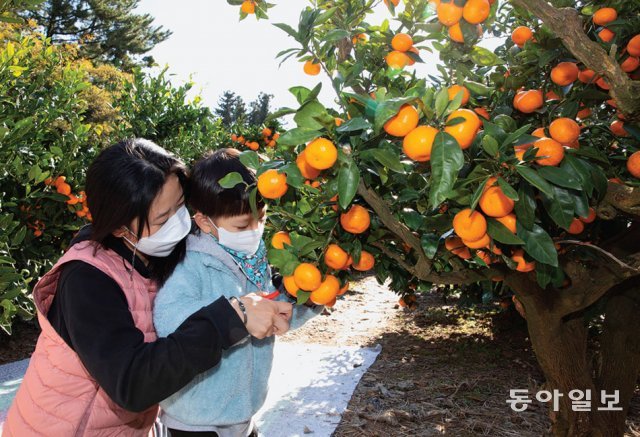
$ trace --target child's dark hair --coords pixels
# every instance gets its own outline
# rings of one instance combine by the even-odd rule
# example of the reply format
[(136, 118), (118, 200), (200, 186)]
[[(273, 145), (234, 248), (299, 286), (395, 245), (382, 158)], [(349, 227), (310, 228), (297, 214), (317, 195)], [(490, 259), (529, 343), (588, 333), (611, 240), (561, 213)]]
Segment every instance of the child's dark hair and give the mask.
[[(225, 148), (208, 153), (194, 164), (191, 173), (189, 191), (190, 195), (189, 204), (193, 209), (213, 218), (237, 216), (252, 213), (250, 202), (251, 190), (244, 184), (238, 184), (234, 187), (225, 189), (219, 184), (220, 180), (229, 174), (235, 172), (240, 174), (244, 182), (248, 185), (255, 184), (257, 179), (255, 173), (244, 165), (239, 158), (240, 153), (237, 149)], [(257, 194), (256, 205), (258, 211), (263, 210), (265, 203), (261, 196)]]

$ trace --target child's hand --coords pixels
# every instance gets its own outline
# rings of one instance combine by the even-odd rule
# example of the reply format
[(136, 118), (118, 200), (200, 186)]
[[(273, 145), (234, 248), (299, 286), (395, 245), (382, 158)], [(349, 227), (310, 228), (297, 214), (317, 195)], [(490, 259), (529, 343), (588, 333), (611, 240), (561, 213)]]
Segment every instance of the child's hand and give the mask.
[(289, 327), (289, 322), (292, 312), (292, 305), (286, 302), (272, 301), (251, 293), (240, 298), (246, 308), (247, 320), (246, 327), (250, 335), (259, 339), (269, 337), (275, 334), (281, 335), (288, 331)]

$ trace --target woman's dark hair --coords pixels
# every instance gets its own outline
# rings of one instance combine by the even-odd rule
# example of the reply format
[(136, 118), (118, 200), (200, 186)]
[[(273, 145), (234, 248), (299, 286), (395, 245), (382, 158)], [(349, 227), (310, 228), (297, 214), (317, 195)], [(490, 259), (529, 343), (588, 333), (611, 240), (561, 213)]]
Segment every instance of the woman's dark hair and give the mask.
[[(247, 185), (255, 184), (257, 179), (255, 173), (245, 166), (239, 159), (240, 151), (230, 148), (224, 148), (209, 153), (195, 163), (192, 168), (189, 186), (189, 204), (193, 209), (213, 218), (234, 216), (252, 213), (250, 202), (251, 190), (244, 184), (238, 184), (232, 188), (224, 188), (218, 183), (221, 179), (233, 172), (239, 173)], [(256, 206), (259, 211), (265, 207), (264, 200), (258, 195), (256, 201)]]
[[(137, 238), (141, 237), (144, 228), (148, 226), (148, 217), (151, 204), (164, 185), (169, 175), (176, 175), (187, 197), (187, 168), (179, 159), (151, 141), (143, 139), (124, 140), (103, 150), (89, 167), (86, 180), (86, 190), (88, 206), (92, 216), (92, 232), (91, 239), (105, 246), (112, 233), (136, 220), (138, 225)], [(186, 241), (182, 240), (168, 257), (149, 257), (149, 267), (152, 277), (161, 284), (169, 277), (175, 267), (184, 257), (186, 250)]]

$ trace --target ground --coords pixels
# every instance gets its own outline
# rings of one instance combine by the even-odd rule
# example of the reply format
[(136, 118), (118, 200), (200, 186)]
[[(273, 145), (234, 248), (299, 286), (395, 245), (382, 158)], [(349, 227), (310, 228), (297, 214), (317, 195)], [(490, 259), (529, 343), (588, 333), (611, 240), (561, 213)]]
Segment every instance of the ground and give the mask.
[[(334, 437), (403, 436), (432, 436), (445, 434), (455, 436), (530, 437), (543, 435), (550, 425), (545, 405), (534, 401), (526, 412), (514, 413), (506, 403), (510, 389), (528, 389), (532, 394), (540, 390), (544, 381), (530, 346), (524, 321), (513, 308), (503, 309), (494, 304), (474, 309), (462, 309), (450, 299), (447, 303), (438, 291), (419, 297), (417, 310), (409, 311), (399, 308), (397, 296), (370, 277), (353, 284), (345, 300), (339, 301), (330, 315), (312, 320), (301, 329), (286, 335), (284, 341), (311, 341), (323, 344), (372, 346), (378, 343), (382, 345), (382, 352), (358, 385)], [(640, 390), (632, 405), (627, 436), (640, 436)]]
[[(333, 437), (406, 436), (431, 436), (444, 434), (459, 437), (484, 435), (495, 437), (530, 437), (543, 435), (549, 426), (546, 407), (535, 400), (526, 412), (514, 413), (506, 403), (510, 389), (528, 389), (530, 394), (540, 390), (544, 380), (531, 350), (524, 321), (512, 307), (504, 309), (497, 305), (462, 308), (452, 299), (445, 301), (441, 292), (436, 291), (420, 296), (417, 309), (409, 311), (398, 306), (398, 297), (370, 277), (352, 283), (351, 291), (328, 314), (314, 319), (298, 330), (287, 334), (280, 340), (335, 345), (383, 346), (380, 355), (361, 380)], [(14, 328), (14, 337), (0, 335), (0, 364), (28, 357), (34, 348), (38, 330), (34, 323), (21, 323)], [(640, 389), (632, 405), (627, 436), (640, 437)]]

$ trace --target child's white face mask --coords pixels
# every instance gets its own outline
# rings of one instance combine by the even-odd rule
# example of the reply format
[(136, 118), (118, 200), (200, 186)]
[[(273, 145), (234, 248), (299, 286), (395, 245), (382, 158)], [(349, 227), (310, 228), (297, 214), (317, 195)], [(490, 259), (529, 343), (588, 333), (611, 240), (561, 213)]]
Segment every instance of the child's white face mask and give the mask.
[(216, 226), (211, 219), (207, 217), (210, 223), (218, 232), (218, 240), (220, 244), (230, 249), (249, 255), (254, 255), (258, 250), (264, 231), (264, 221), (260, 221), (257, 229), (237, 232), (232, 232), (220, 227)]

